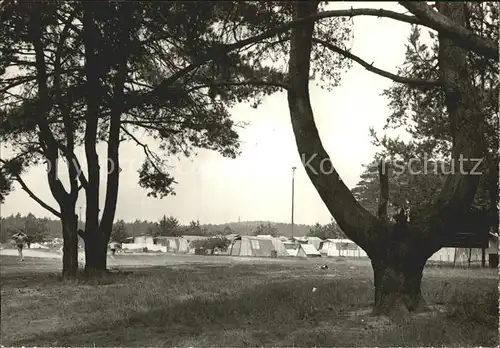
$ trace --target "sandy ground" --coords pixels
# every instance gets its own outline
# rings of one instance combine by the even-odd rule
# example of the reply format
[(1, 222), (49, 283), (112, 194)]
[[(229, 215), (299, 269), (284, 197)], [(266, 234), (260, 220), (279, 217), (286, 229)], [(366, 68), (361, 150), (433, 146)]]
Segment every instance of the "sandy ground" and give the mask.
[[(138, 268), (153, 266), (173, 265), (178, 264), (206, 263), (215, 264), (226, 263), (230, 264), (249, 263), (283, 263), (310, 262), (314, 264), (320, 264), (325, 263), (325, 259), (302, 259), (293, 257), (276, 259), (248, 257), (239, 257), (221, 256), (211, 257), (187, 254), (149, 253), (119, 253), (114, 257), (108, 254), (108, 265), (112, 267), (121, 267), (119, 266)], [(54, 260), (62, 260), (62, 252), (56, 252), (52, 250), (38, 249), (26, 249), (22, 250), (24, 258), (40, 258)], [(18, 256), (17, 249), (9, 248), (4, 249), (0, 249), (0, 256)], [(355, 264), (367, 264), (369, 259), (355, 259), (349, 261)], [(79, 252), (78, 260), (81, 264), (85, 262), (85, 255), (83, 250)]]
[[(23, 256), (26, 257), (44, 258), (53, 259), (62, 259), (62, 254), (57, 253), (48, 251), (44, 251), (43, 249), (23, 249)], [(0, 255), (11, 256), (17, 256), (19, 252), (15, 249), (1, 249), (0, 251)]]
[[(54, 260), (62, 260), (62, 252), (55, 252), (50, 250), (38, 249), (23, 249), (23, 257), (40, 258)], [(18, 256), (18, 252), (17, 249), (0, 249), (0, 256)], [(78, 260), (81, 264), (85, 262), (85, 255), (83, 251), (78, 253)]]

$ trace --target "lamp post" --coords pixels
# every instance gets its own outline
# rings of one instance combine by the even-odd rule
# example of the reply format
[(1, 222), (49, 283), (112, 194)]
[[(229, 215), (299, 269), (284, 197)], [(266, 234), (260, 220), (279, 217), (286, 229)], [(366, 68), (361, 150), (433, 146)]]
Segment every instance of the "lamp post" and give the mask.
[(294, 183), (295, 173), (296, 167), (292, 167), (292, 197), (291, 216), (292, 234), (292, 239), (294, 236)]

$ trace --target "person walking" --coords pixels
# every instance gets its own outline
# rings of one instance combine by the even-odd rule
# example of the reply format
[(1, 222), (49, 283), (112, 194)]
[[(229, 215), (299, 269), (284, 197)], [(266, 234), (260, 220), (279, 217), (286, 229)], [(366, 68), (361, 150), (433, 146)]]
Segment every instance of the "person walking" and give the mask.
[(120, 246), (120, 244), (116, 242), (113, 242), (109, 243), (109, 249), (110, 249), (112, 253), (112, 254), (113, 259), (117, 250)]
[(20, 260), (20, 261), (24, 261), (23, 253), (23, 249), (24, 245), (28, 240), (29, 239), (27, 235), (24, 232), (20, 231), (18, 232), (12, 236), (12, 239), (15, 243), (19, 254)]

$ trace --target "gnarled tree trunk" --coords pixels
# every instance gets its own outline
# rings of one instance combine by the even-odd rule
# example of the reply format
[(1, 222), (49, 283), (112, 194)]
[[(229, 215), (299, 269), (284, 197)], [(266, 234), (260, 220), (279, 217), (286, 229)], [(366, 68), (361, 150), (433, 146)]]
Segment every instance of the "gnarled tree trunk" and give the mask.
[[(66, 147), (62, 146), (55, 138), (51, 131), (48, 119), (53, 106), (47, 83), (47, 74), (42, 35), (44, 28), (42, 24), (41, 12), (35, 9), (28, 25), (28, 29), (35, 53), (35, 65), (37, 70), (38, 108), (36, 113), (39, 130), (39, 143), (44, 144), (43, 154), (48, 164), (47, 176), (51, 192), (53, 196), (59, 204), (61, 211), (58, 215), (61, 220), (63, 231), (63, 276), (75, 276), (78, 269), (77, 246), (77, 220), (75, 214), (75, 207), (78, 194), (77, 170), (72, 159), (74, 150), (73, 129), (67, 125), (72, 124), (68, 112), (64, 112), (64, 130), (68, 139)], [(58, 162), (60, 150), (64, 150), (69, 172), (70, 192), (66, 191), (58, 176)], [(54, 75), (54, 82), (56, 93), (60, 97), (60, 73), (58, 65), (60, 61), (60, 50), (56, 56), (56, 71)]]
[(85, 255), (86, 259), (85, 268), (85, 272), (89, 275), (98, 275), (106, 271), (107, 267), (107, 244), (102, 237), (101, 233), (92, 233), (88, 234), (87, 230), (85, 240)]
[[(101, 97), (99, 93), (100, 88), (98, 46), (95, 41), (99, 31), (93, 20), (97, 9), (94, 4), (88, 4), (84, 6), (83, 25), (83, 35), (85, 47), (85, 56), (86, 62), (85, 67), (89, 92), (87, 96), (87, 121), (85, 133), (85, 149), (88, 165), (88, 186), (86, 192), (86, 214), (85, 239), (86, 272), (90, 274), (99, 274), (107, 270), (107, 250), (116, 210), (117, 199), (119, 184), (119, 153), (121, 118), (124, 104), (124, 86), (127, 75), (127, 57), (126, 45), (129, 35), (128, 26), (132, 18), (117, 18), (122, 30), (123, 36), (119, 39), (120, 49), (116, 53), (119, 58), (117, 73), (114, 79), (113, 97), (111, 107), (107, 154), (107, 182), (105, 203), (101, 219), (99, 221), (99, 189), (100, 183), (99, 158), (95, 148), (97, 139), (98, 122)], [(125, 17), (130, 16), (129, 12), (125, 11)]]
[[(420, 219), (413, 219), (409, 224), (403, 213), (395, 223), (389, 223), (384, 216), (375, 217), (359, 204), (340, 178), (322, 144), (314, 120), (308, 89), (312, 38), (314, 23), (308, 22), (292, 29), (289, 69), (289, 80), (288, 101), (293, 129), (299, 153), (309, 177), (334, 218), (348, 237), (365, 250), (372, 261), (375, 284), (375, 313), (390, 313), (414, 311), (422, 307), (421, 285), (423, 270), (429, 257), (441, 247), (443, 239), (453, 232), (459, 222), (456, 218), (467, 213), (473, 201), (480, 177), (457, 172), (449, 176), (437, 202), (433, 207), (419, 215)], [(451, 40), (440, 35), (440, 71), (447, 98), (447, 105), (453, 137), (453, 160), (457, 161), (461, 156), (467, 158), (480, 158), (484, 155), (483, 132), (483, 117), (478, 110), (467, 71), (466, 52), (461, 48), (452, 44)], [(461, 25), (465, 24), (464, 3), (440, 3), (440, 12)], [(316, 14), (318, 1), (295, 2), (295, 20)], [(385, 215), (387, 210), (385, 206), (380, 206), (378, 214)], [(381, 194), (381, 202), (386, 205), (387, 195)], [(465, 165), (465, 170), (470, 169), (471, 162)]]

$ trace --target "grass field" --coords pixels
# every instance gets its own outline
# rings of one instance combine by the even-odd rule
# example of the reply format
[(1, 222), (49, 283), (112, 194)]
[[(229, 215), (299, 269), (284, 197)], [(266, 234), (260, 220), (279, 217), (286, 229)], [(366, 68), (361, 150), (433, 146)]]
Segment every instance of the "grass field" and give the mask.
[[(370, 316), (370, 307), (373, 300), (372, 270), (367, 260), (324, 259), (312, 260), (243, 259), (226, 257), (182, 256), (166, 255), (142, 256), (119, 256), (109, 264), (126, 272), (115, 273), (98, 280), (61, 281), (57, 273), (61, 265), (59, 260), (28, 258), (21, 263), (13, 256), (1, 256), (1, 343), (6, 346), (172, 346), (191, 347), (214, 346), (298, 346), (302, 347), (321, 346), (498, 346), (498, 279), (496, 270), (486, 269), (467, 270), (429, 267), (425, 271), (423, 285), (424, 296), (432, 311), (414, 316), (404, 323), (394, 324), (387, 318)], [(328, 270), (321, 270), (319, 266), (328, 263)]]

